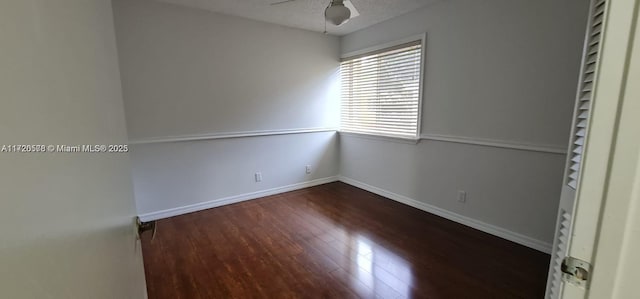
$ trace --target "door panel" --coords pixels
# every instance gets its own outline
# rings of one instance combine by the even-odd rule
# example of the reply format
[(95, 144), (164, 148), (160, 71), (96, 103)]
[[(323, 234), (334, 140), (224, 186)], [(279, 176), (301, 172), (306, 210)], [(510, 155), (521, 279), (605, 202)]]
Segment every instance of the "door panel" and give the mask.
[(559, 206), (552, 255), (547, 283), (547, 289), (545, 298), (555, 299), (560, 298), (564, 288), (562, 277), (561, 266), (570, 248), (574, 219), (576, 197), (580, 189), (581, 176), (587, 144), (591, 112), (594, 101), (593, 95), (598, 74), (598, 65), (605, 18), (606, 0), (592, 0), (590, 4), (589, 16), (586, 31), (579, 82), (576, 94), (575, 106), (563, 184)]
[(16, 147), (1, 147), (15, 145), (42, 145), (127, 144), (126, 133), (110, 0), (21, 0), (17, 1), (0, 1), (0, 188), (2, 196), (0, 203), (0, 298), (146, 298), (140, 248), (135, 240), (132, 223), (135, 213), (128, 153), (54, 152), (15, 152)]
[[(561, 192), (563, 195), (572, 197), (560, 201), (562, 206), (559, 208), (555, 239), (554, 241), (547, 289), (547, 298), (559, 298), (559, 294), (562, 292), (561, 275), (561, 271), (560, 271), (562, 262), (566, 256), (570, 234), (573, 211), (573, 198), (575, 198), (575, 191), (572, 189)], [(568, 186), (563, 188), (569, 188)]]
[[(628, 87), (633, 76), (631, 71), (635, 66), (632, 62), (633, 36), (640, 7), (640, 1), (606, 1), (602, 13), (602, 25), (599, 29), (601, 37), (592, 85), (593, 94), (586, 133), (588, 138), (584, 142), (584, 151), (578, 176), (576, 194), (574, 198), (572, 221), (565, 255), (590, 263), (592, 268), (586, 288), (570, 283), (561, 283), (560, 298), (570, 299), (587, 298), (627, 298), (617, 293), (616, 284), (621, 280), (615, 270), (620, 260), (618, 254), (624, 239), (622, 225), (628, 215), (628, 207), (633, 176), (628, 174), (632, 171), (633, 159), (637, 145), (637, 138), (625, 138), (632, 135), (637, 136), (637, 126), (632, 128), (625, 127), (625, 115), (635, 115), (632, 110), (634, 106)], [(550, 273), (547, 296), (553, 284)], [(622, 172), (627, 175), (616, 176)], [(564, 189), (563, 196), (568, 194)]]

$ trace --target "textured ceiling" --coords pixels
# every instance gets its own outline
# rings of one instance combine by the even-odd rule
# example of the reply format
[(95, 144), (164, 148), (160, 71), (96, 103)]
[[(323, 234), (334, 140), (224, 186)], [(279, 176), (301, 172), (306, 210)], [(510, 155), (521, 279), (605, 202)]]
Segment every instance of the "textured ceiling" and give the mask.
[[(156, 0), (163, 2), (203, 9), (224, 14), (231, 15), (298, 28), (320, 32), (324, 32), (324, 10), (331, 0), (297, 0), (273, 6), (269, 4), (281, 0)], [(386, 20), (403, 14), (440, 0), (351, 0), (360, 15), (350, 20), (345, 24), (338, 27), (327, 23), (327, 33), (335, 35), (344, 35)]]

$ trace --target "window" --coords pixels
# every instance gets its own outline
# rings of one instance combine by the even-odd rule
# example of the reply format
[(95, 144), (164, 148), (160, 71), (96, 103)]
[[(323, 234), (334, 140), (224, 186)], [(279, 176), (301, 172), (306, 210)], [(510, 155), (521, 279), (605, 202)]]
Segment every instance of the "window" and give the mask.
[(419, 115), (421, 92), (421, 74), (422, 40), (406, 43), (343, 59), (340, 66), (342, 86), (341, 123), (341, 131), (413, 139), (418, 138)]

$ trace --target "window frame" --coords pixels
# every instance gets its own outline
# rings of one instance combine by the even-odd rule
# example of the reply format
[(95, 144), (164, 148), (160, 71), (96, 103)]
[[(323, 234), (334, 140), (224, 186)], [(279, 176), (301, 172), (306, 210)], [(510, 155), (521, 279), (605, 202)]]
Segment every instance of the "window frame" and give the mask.
[(420, 69), (420, 75), (418, 97), (418, 107), (417, 120), (416, 137), (409, 137), (393, 136), (382, 134), (359, 132), (348, 132), (342, 131), (342, 95), (340, 98), (340, 118), (339, 133), (348, 135), (402, 142), (416, 143), (421, 139), (424, 93), (426, 61), (426, 46), (427, 32), (421, 34), (409, 36), (404, 38), (349, 52), (343, 53), (340, 57), (340, 62), (352, 58), (356, 58), (359, 56), (364, 56), (396, 47), (400, 45), (418, 41), (420, 44), (420, 61), (419, 65)]

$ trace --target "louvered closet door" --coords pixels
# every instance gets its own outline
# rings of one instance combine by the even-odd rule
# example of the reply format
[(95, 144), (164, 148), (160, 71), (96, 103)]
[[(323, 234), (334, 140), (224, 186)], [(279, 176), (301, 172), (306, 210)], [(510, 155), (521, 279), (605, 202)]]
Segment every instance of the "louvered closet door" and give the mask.
[(577, 189), (580, 188), (580, 176), (585, 144), (588, 137), (588, 129), (591, 105), (593, 101), (593, 92), (597, 75), (597, 64), (599, 57), (600, 43), (602, 39), (602, 30), (607, 0), (591, 0), (590, 16), (587, 27), (585, 41), (579, 84), (577, 94), (566, 168), (559, 208), (549, 273), (545, 298), (560, 298), (563, 288), (561, 265), (568, 251)]

